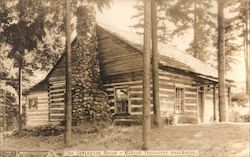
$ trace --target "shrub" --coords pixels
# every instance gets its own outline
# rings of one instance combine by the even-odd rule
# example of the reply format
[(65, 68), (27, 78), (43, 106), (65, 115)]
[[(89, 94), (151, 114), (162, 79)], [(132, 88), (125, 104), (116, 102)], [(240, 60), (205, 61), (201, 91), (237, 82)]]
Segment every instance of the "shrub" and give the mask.
[(173, 125), (174, 123), (174, 116), (172, 115), (169, 116), (165, 118), (165, 123), (168, 125)]
[[(64, 127), (57, 125), (42, 125), (44, 126), (39, 126), (32, 128), (24, 128), (22, 131), (22, 136), (57, 136), (63, 134), (65, 129), (64, 128)], [(18, 136), (18, 131), (15, 131), (13, 134), (13, 136)]]
[(111, 125), (111, 123), (110, 122), (100, 121), (99, 122), (89, 123), (91, 122), (86, 122), (76, 125), (78, 126), (73, 126), (72, 131), (74, 133), (78, 133), (82, 134), (87, 133), (92, 133), (99, 132), (104, 129)]

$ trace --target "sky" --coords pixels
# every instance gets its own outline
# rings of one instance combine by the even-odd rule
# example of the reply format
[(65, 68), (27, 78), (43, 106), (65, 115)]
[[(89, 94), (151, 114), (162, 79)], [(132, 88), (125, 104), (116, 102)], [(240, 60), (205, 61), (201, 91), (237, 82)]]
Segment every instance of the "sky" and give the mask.
[[(110, 8), (106, 8), (101, 11), (103, 12), (97, 12), (97, 21), (102, 24), (108, 25), (117, 28), (122, 29), (128, 31), (134, 31), (130, 26), (134, 24), (136, 21), (135, 19), (131, 19), (132, 16), (136, 14), (136, 10), (134, 7), (135, 3), (136, 5), (136, 0), (113, 0), (113, 1)], [(242, 86), (244, 86), (245, 76), (245, 70), (243, 54), (237, 56), (238, 61), (237, 62), (237, 63), (233, 65), (233, 69), (231, 73), (229, 74), (228, 75), (231, 79), (235, 81), (237, 85)], [(172, 42), (173, 45), (176, 45), (176, 47), (182, 50), (185, 50), (188, 46), (191, 41), (190, 42), (191, 38), (190, 37), (191, 31), (189, 34), (188, 32), (185, 36), (178, 38), (174, 39)]]

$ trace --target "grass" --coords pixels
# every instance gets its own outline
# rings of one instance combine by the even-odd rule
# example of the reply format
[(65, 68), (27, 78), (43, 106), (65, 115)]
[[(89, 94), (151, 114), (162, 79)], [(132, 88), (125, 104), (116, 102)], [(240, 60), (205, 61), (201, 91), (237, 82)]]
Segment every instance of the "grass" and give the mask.
[[(151, 131), (151, 150), (198, 150), (200, 155), (198, 156), (207, 157), (228, 157), (232, 156), (239, 157), (249, 157), (249, 124), (239, 124), (226, 123), (222, 124), (213, 124), (191, 125), (164, 126), (159, 129), (153, 128)], [(140, 150), (142, 145), (142, 131), (141, 126), (126, 127), (110, 125), (112, 126), (104, 129), (97, 133), (93, 133), (89, 134), (85, 133), (77, 133), (73, 134), (73, 143), (71, 147), (65, 148), (63, 144), (64, 140), (63, 135), (48, 137), (23, 137), (21, 138), (13, 137), (5, 139), (3, 149), (35, 150), (48, 150), (52, 149), (62, 153), (65, 150)]]

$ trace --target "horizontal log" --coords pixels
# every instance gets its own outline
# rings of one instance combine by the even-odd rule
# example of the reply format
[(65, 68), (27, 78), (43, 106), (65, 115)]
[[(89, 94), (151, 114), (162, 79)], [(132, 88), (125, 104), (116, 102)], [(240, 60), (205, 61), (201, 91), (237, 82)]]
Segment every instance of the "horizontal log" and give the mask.
[(48, 122), (27, 122), (28, 123), (25, 125), (29, 126), (35, 126), (46, 125), (50, 123)]
[(197, 106), (196, 101), (195, 103), (191, 103), (185, 102), (185, 105), (190, 106)]
[(184, 108), (185, 112), (187, 110), (195, 110), (196, 111), (197, 110), (197, 106), (190, 106), (185, 104)]
[(66, 79), (66, 77), (64, 76), (53, 76), (49, 78), (49, 82), (58, 81), (65, 81)]
[(52, 107), (51, 106), (50, 111), (59, 110), (57, 111), (61, 110), (59, 111), (64, 111), (64, 107), (59, 108), (61, 107)]
[(39, 101), (38, 99), (38, 106), (47, 106), (48, 102), (49, 102), (47, 98), (47, 101)]
[(37, 118), (41, 117), (39, 118), (48, 117), (49, 113), (48, 110), (46, 113), (32, 114), (27, 114), (27, 118), (34, 118), (39, 117)]
[[(134, 116), (138, 115), (142, 115), (142, 112), (131, 112), (130, 115), (136, 115)], [(152, 110), (150, 114), (153, 115), (153, 111)]]
[(50, 115), (59, 114), (64, 114), (64, 110), (50, 110)]
[(27, 121), (48, 121), (48, 117), (49, 119), (48, 115), (49, 114), (42, 116), (43, 115), (39, 116), (29, 116), (25, 117), (27, 118)]
[(196, 103), (198, 101), (195, 99), (185, 99), (185, 103)]
[(50, 113), (50, 116), (53, 120), (53, 117), (64, 117), (64, 114), (54, 113)]
[(64, 102), (64, 98), (53, 98), (49, 100), (51, 101), (49, 102)]
[(123, 69), (125, 68), (121, 69), (123, 68), (116, 69), (112, 69), (108, 68), (110, 69), (105, 69), (105, 71), (103, 71), (103, 74), (105, 77), (109, 77), (111, 75), (116, 75), (120, 74), (129, 73), (140, 71), (143, 69), (140, 68), (135, 67), (128, 69)]
[[(143, 82), (141, 81), (133, 81), (129, 82), (122, 82), (116, 83), (106, 84), (102, 85), (105, 87), (114, 86), (120, 86), (124, 85), (125, 86), (133, 84), (140, 84)], [(131, 85), (130, 89), (132, 87)], [(106, 89), (107, 89), (107, 88), (106, 87)], [(113, 88), (112, 87), (112, 89), (113, 89)]]
[(49, 91), (49, 96), (55, 93), (56, 94), (61, 93), (65, 93), (67, 91), (64, 89), (52, 89), (50, 90)]
[(66, 87), (67, 86), (61, 86), (53, 87), (55, 86), (50, 86), (49, 88), (49, 92), (55, 90), (59, 90), (64, 89), (65, 91)]
[(47, 91), (40, 91), (38, 92), (29, 94), (27, 97), (28, 98), (38, 97), (42, 99), (45, 99), (47, 96)]
[(48, 119), (27, 119), (27, 123), (39, 123), (37, 124), (42, 123), (48, 123)]

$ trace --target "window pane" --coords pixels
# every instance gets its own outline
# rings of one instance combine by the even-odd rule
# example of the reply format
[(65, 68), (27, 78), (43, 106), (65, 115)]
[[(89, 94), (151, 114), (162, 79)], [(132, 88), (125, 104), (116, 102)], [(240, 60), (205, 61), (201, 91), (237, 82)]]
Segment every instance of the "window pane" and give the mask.
[(128, 89), (126, 88), (118, 88), (120, 89), (116, 89), (115, 92), (116, 96), (116, 100), (117, 112), (120, 113), (128, 113)]
[(38, 107), (38, 102), (37, 98), (31, 98), (33, 99), (29, 99), (29, 109), (37, 109)]
[(176, 88), (176, 96), (175, 101), (176, 99), (175, 104), (175, 109), (178, 110), (182, 111), (184, 108), (184, 89), (182, 88)]
[(123, 100), (127, 100), (128, 96), (128, 89), (124, 88), (125, 89), (116, 89), (116, 98), (118, 101)]

